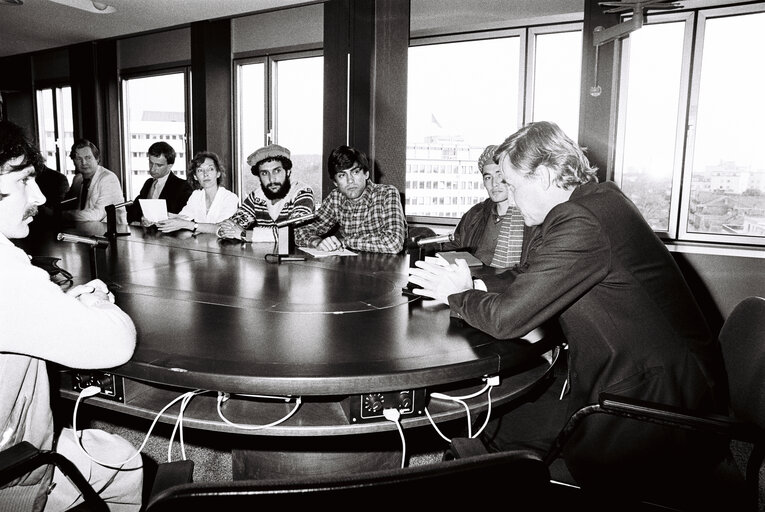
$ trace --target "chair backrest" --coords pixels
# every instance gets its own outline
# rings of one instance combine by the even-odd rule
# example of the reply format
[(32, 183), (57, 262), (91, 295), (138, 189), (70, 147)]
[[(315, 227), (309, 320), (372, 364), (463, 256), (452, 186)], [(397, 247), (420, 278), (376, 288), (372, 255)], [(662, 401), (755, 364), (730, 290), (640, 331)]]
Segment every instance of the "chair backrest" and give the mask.
[(765, 359), (765, 297), (748, 297), (736, 305), (724, 323), (719, 335), (720, 342), (728, 378), (731, 406), (734, 413), (739, 419), (756, 424), (761, 428), (765, 428)]
[(270, 505), (288, 506), (301, 505), (338, 507), (343, 505), (375, 508), (407, 509), (418, 505), (449, 505), (453, 508), (469, 492), (479, 505), (486, 497), (500, 496), (513, 502), (541, 502), (548, 494), (550, 479), (547, 467), (539, 457), (528, 451), (516, 451), (479, 455), (425, 465), (351, 475), (314, 477), (299, 477), (287, 480), (250, 480), (221, 483), (205, 482), (179, 485), (169, 488), (152, 497), (145, 512), (193, 509), (188, 507), (199, 506), (206, 510), (227, 510), (252, 509), (258, 505)]

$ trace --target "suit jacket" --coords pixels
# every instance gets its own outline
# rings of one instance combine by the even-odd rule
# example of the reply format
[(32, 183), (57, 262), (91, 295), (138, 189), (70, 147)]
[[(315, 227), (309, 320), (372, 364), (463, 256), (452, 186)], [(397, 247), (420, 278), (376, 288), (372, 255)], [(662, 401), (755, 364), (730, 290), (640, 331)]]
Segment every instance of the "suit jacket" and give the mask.
[(41, 170), (36, 174), (35, 179), (41, 191), (46, 198), (46, 202), (38, 208), (38, 214), (29, 228), (36, 229), (46, 226), (56, 226), (60, 223), (61, 211), (61, 201), (66, 198), (69, 188), (69, 181), (65, 175), (44, 165)]
[[(597, 402), (600, 392), (612, 392), (697, 410), (723, 412), (728, 404), (720, 348), (671, 254), (643, 218), (637, 208), (612, 182), (587, 184), (576, 188), (569, 200), (552, 208), (531, 241), (527, 260), (514, 269), (485, 279), (489, 292), (472, 290), (449, 296), (450, 308), (473, 326), (499, 338), (520, 337), (549, 319), (557, 317), (569, 345), (569, 414), (583, 406)], [(670, 435), (661, 427), (599, 416), (591, 418), (563, 453), (573, 476), (583, 485), (591, 481), (607, 482), (624, 476), (659, 479), (670, 476), (683, 461), (718, 457), (712, 445), (704, 446), (688, 434)]]
[[(93, 176), (89, 188), (85, 208), (81, 210), (77, 209), (66, 210), (61, 214), (66, 218), (77, 221), (106, 221), (106, 206), (124, 202), (124, 197), (120, 183), (115, 173), (99, 165)], [(82, 187), (83, 179), (82, 173), (78, 173), (74, 178), (68, 195), (77, 198)], [(120, 208), (116, 210), (118, 223), (126, 224), (124, 209)]]
[[(167, 209), (168, 213), (179, 213), (186, 204), (193, 190), (187, 181), (177, 176), (171, 171), (165, 184), (159, 196), (159, 199), (165, 199), (167, 203)], [(140, 221), (143, 215), (138, 199), (148, 199), (153, 178), (148, 178), (140, 190), (139, 195), (128, 208), (127, 217), (128, 222)]]

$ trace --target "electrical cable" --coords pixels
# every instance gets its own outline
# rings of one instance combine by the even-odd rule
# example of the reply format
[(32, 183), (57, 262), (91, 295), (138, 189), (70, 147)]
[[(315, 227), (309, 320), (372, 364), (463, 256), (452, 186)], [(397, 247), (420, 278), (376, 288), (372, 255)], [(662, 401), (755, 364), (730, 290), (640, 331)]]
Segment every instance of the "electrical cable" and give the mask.
[(204, 393), (206, 391), (198, 390), (193, 391), (185, 394), (186, 395), (181, 402), (180, 410), (168, 443), (168, 449), (167, 462), (172, 462), (172, 446), (176, 431), (179, 431), (179, 440), (182, 460), (186, 460), (185, 446), (183, 434), (183, 416), (186, 408), (191, 399), (198, 394)]
[[(302, 397), (295, 397), (295, 405), (291, 411), (282, 418), (268, 424), (261, 425), (241, 424), (233, 423), (224, 416), (220, 405), (230, 397), (229, 393), (218, 392), (217, 405), (217, 412), (222, 421), (229, 425), (240, 429), (249, 430), (254, 430), (272, 427), (277, 425), (285, 421), (295, 414), (299, 408), (302, 402)], [(250, 396), (266, 398), (279, 399), (289, 402), (293, 397), (278, 397), (258, 395), (243, 395), (246, 396)]]
[(72, 428), (75, 439), (77, 445), (86, 456), (98, 464), (105, 467), (119, 470), (122, 466), (130, 461), (141, 453), (149, 439), (150, 435), (158, 420), (165, 411), (178, 401), (184, 399), (189, 395), (193, 396), (205, 392), (204, 390), (196, 390), (185, 393), (175, 398), (159, 411), (155, 417), (141, 445), (132, 456), (121, 462), (111, 463), (104, 462), (92, 457), (81, 443), (81, 436), (78, 434), (76, 420), (79, 405), (82, 399), (93, 396), (102, 391), (99, 386), (89, 386), (81, 391), (75, 403), (73, 413)]
[[(465, 408), (467, 421), (468, 438), (476, 438), (485, 429), (488, 424), (491, 412), (491, 392), (492, 388), (499, 384), (499, 376), (491, 376), (489, 377), (484, 377), (485, 385), (479, 390), (470, 394), (459, 396), (452, 396), (436, 392), (430, 394), (431, 398), (446, 400), (461, 404)], [(486, 418), (480, 429), (474, 435), (472, 431), (472, 422), (470, 416), (470, 410), (468, 405), (464, 400), (472, 399), (484, 393), (487, 392), (488, 402)], [(437, 426), (430, 413), (427, 407), (425, 407), (425, 412), (430, 422), (440, 437), (451, 444), (451, 439), (444, 435)]]
[(401, 415), (399, 410), (395, 408), (388, 408), (383, 410), (383, 416), (390, 421), (394, 422), (396, 425), (401, 439), (402, 445), (402, 449), (401, 468), (405, 468), (406, 454), (406, 442), (402, 426), (400, 420)]

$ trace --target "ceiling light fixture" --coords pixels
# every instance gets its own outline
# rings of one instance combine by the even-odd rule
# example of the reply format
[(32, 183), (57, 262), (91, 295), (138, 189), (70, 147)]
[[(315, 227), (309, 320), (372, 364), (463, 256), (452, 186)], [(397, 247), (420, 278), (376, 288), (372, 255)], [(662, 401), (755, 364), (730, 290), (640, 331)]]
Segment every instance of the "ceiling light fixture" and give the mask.
[(116, 8), (104, 2), (93, 0), (50, 0), (50, 1), (88, 12), (98, 14), (107, 14), (116, 12)]

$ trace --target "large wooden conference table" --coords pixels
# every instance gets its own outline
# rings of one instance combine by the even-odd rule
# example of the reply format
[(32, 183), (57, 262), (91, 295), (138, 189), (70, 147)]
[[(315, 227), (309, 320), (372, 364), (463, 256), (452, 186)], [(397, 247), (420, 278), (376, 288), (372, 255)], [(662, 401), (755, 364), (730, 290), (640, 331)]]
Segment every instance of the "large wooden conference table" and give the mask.
[[(369, 413), (389, 405), (391, 398), (403, 396), (409, 401), (402, 405), (401, 425), (404, 430), (456, 420), (465, 421), (466, 409), (458, 403), (431, 397), (432, 392), (464, 397), (485, 387), (485, 377), (498, 376), (499, 382), (490, 395), (494, 407), (519, 397), (551, 373), (551, 361), (541, 355), (551, 347), (519, 340), (498, 340), (452, 317), (448, 307), (401, 293), (408, 280), (409, 256), (366, 253), (275, 263), (267, 262), (266, 255), (275, 252), (275, 244), (222, 241), (209, 234), (192, 235), (187, 231), (164, 235), (153, 228), (119, 226), (126, 235), (112, 238), (106, 247), (95, 248), (86, 244), (57, 241), (54, 232), (17, 241), (30, 255), (60, 257), (59, 266), (73, 274), (75, 285), (89, 281), (93, 267), (114, 293), (117, 304), (133, 318), (138, 331), (138, 346), (130, 362), (108, 371), (124, 382), (124, 396), (117, 400), (95, 396), (87, 403), (148, 419), (181, 394), (191, 390), (205, 391), (188, 402), (182, 418), (184, 427), (248, 435), (306, 439), (364, 435), (397, 430), (396, 423)], [(64, 232), (102, 240), (107, 224), (95, 222), (61, 228)], [(474, 415), (488, 409), (489, 395), (483, 393), (465, 401)], [(282, 418), (294, 408), (297, 396), (302, 400), (297, 411), (287, 420), (270, 428), (253, 428)], [(159, 420), (175, 424), (179, 409), (170, 407)], [(228, 393), (221, 407), (228, 422), (217, 413), (218, 392)], [(64, 383), (60, 394), (71, 399), (78, 394)], [(278, 396), (283, 400), (251, 395)]]

